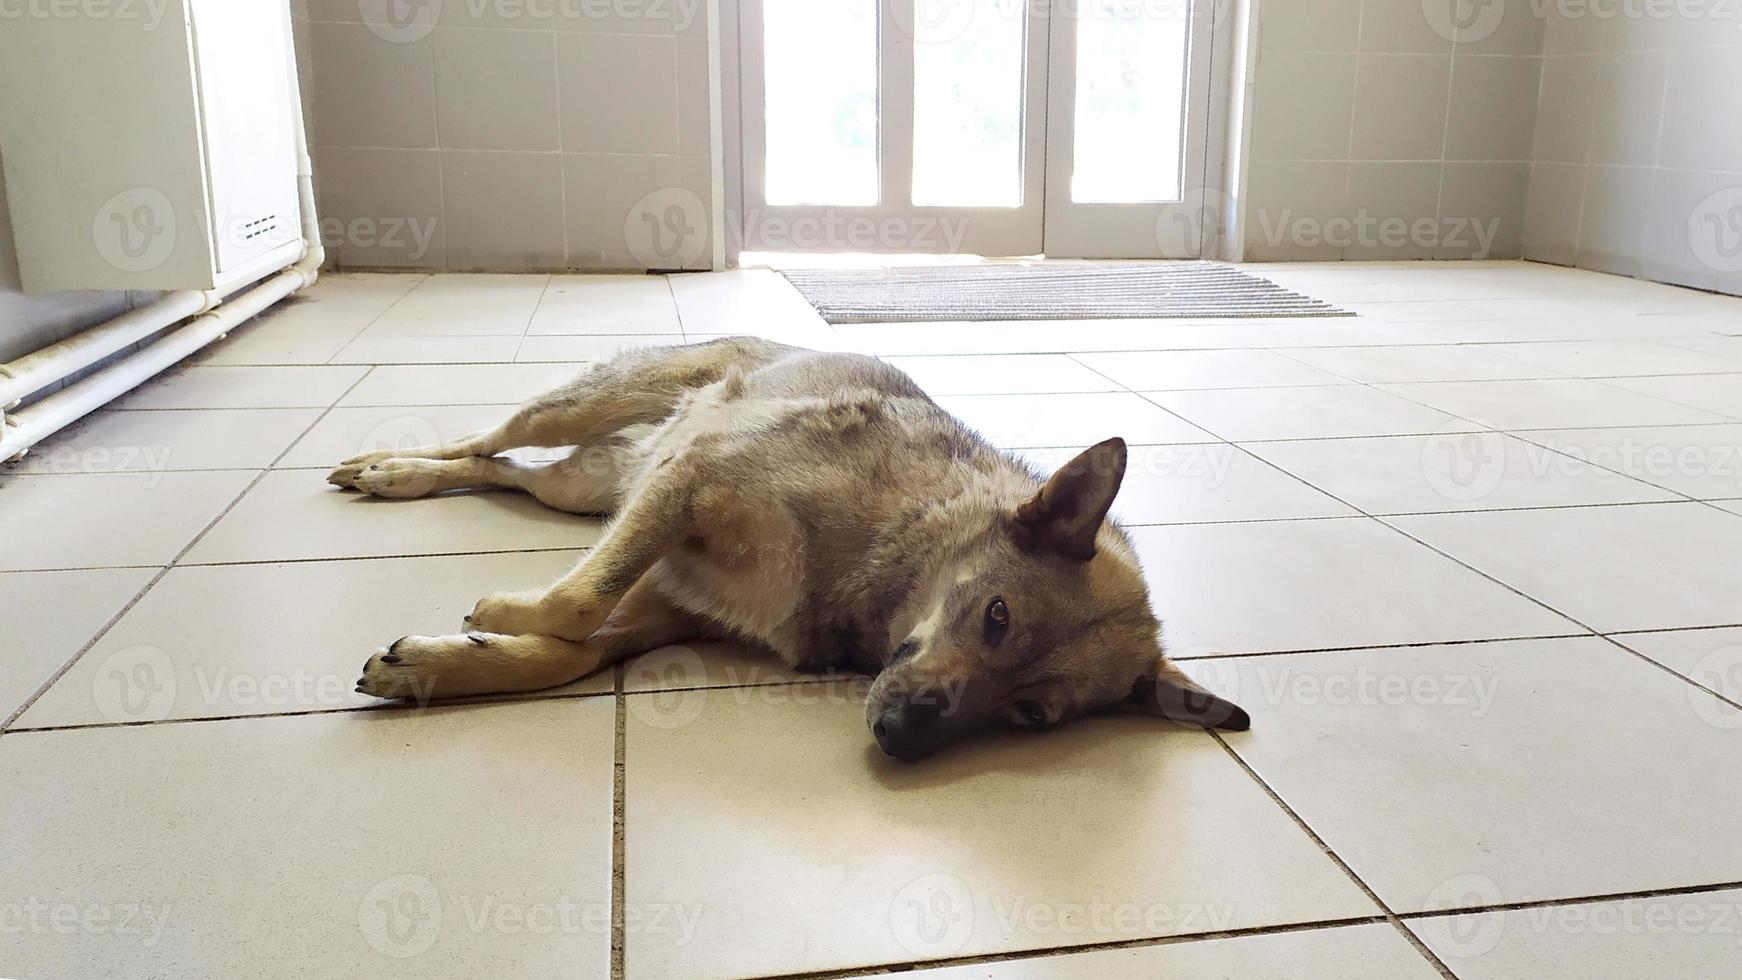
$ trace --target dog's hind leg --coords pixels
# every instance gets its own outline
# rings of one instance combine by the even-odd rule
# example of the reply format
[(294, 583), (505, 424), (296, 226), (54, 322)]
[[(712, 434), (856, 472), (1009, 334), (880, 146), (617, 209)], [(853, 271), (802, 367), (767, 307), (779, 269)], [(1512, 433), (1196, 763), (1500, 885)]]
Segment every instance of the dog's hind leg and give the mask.
[(475, 633), (434, 637), (412, 636), (403, 638), (366, 661), (357, 690), (378, 697), (426, 700), (487, 694), (532, 691), (561, 685), (582, 678), (622, 659), (678, 641), (724, 638), (722, 630), (710, 621), (678, 609), (658, 593), (653, 576), (647, 576), (630, 589), (597, 632), (581, 642), (546, 636)]
[(353, 488), (359, 475), (371, 465), (387, 459), (453, 460), (489, 456), (524, 447), (588, 446), (632, 425), (661, 422), (672, 412), (685, 392), (714, 383), (733, 368), (746, 369), (779, 357), (791, 348), (750, 338), (731, 338), (706, 344), (627, 351), (594, 367), (567, 385), (531, 399), (498, 427), (440, 445), (366, 452), (346, 460), (328, 476), (329, 483)]
[(626, 462), (627, 446), (576, 447), (564, 458), (538, 463), (523, 463), (507, 457), (471, 457), (454, 460), (394, 458), (367, 465), (351, 482), (356, 489), (385, 498), (402, 499), (416, 498), (452, 490), (478, 488), (509, 488), (525, 490), (550, 508), (576, 514), (606, 514), (615, 510), (619, 479)]

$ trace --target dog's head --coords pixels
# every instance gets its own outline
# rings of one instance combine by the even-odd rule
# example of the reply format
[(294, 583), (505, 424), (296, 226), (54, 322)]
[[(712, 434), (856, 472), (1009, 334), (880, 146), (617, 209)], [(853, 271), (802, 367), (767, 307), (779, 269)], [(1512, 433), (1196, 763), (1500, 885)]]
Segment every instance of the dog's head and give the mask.
[(927, 755), (964, 731), (1003, 724), (1039, 729), (1098, 710), (1132, 710), (1208, 727), (1244, 730), (1250, 722), (1243, 709), (1201, 689), (1164, 658), (1158, 623), (1133, 548), (1124, 533), (1105, 520), (1126, 469), (1124, 441), (1112, 438), (1088, 449), (1056, 472), (1033, 497), (991, 513), (989, 528), (921, 601), (919, 620), (870, 689), (866, 718), (882, 751), (905, 760)]

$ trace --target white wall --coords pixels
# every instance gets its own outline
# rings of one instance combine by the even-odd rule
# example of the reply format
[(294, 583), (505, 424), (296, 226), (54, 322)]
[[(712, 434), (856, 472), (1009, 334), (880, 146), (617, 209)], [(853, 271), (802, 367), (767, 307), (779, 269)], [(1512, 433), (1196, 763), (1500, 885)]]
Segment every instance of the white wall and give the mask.
[(1301, 260), (1515, 257), (1520, 256), (1543, 31), (1529, 0), (1491, 3), (1468, 30), (1453, 29), (1448, 0), (1262, 0), (1257, 9), (1258, 53), (1251, 98), (1250, 155), (1243, 214), (1246, 259)]
[(1546, 52), (1527, 212), (1525, 255), (1531, 259), (1742, 294), (1742, 10), (1725, 0), (1687, 0), (1679, 4), (1600, 4), (1596, 9), (1620, 12), (1601, 17), (1583, 4), (1565, 3), (1553, 7), (1547, 26)]
[[(637, 205), (653, 197), (652, 218), (666, 220), (675, 201), (684, 220), (706, 222), (711, 203), (706, 0), (408, 0), (403, 4), (360, 4), (355, 0), (308, 0), (306, 32), (310, 49), (317, 187), (330, 252), (340, 266), (483, 270), (618, 269), (677, 264), (631, 246), (632, 233), (649, 231)], [(364, 23), (360, 10), (410, 10), (405, 23)], [(690, 267), (706, 267), (711, 259), (684, 254)]]

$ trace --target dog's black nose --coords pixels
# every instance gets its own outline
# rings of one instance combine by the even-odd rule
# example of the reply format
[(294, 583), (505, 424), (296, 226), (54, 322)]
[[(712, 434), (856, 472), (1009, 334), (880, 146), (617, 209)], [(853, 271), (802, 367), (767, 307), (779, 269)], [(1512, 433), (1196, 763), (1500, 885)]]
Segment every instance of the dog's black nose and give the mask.
[(917, 699), (898, 703), (885, 710), (871, 728), (881, 750), (893, 758), (910, 760), (927, 754), (937, 747), (940, 731), (941, 705), (932, 699)]

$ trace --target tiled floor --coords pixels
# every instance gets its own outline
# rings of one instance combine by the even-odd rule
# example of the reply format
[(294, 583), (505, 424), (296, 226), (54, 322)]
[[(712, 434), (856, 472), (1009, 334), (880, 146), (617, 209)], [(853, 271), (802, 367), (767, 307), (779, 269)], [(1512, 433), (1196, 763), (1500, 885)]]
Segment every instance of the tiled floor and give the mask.
[[(825, 325), (772, 273), (650, 277), (338, 275), (4, 469), (0, 486), (0, 976), (709, 977), (882, 972), (897, 967), (949, 980), (1153, 976), (1360, 978), (1734, 976), (1742, 917), (1742, 496), (1742, 301), (1539, 265), (1270, 265), (1258, 271), (1362, 315), (1308, 320)], [(1114, 433), (1133, 443), (1131, 474), (1114, 511), (1134, 529), (1176, 657), (1255, 716), (1251, 732), (1219, 736), (1127, 718), (1094, 719), (1039, 737), (982, 737), (913, 767), (883, 760), (863, 728), (856, 681), (799, 677), (727, 648), (669, 648), (564, 690), (432, 710), (380, 708), (350, 689), (364, 655), (401, 633), (450, 629), (480, 593), (547, 581), (597, 538), (597, 525), (501, 492), (389, 503), (331, 491), (323, 469), (356, 451), (448, 438), (490, 423), (527, 395), (624, 346), (683, 342), (737, 332), (890, 357), (997, 443), (1044, 463)]]

